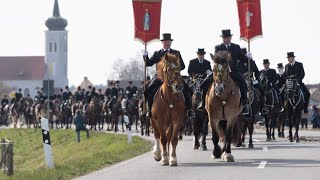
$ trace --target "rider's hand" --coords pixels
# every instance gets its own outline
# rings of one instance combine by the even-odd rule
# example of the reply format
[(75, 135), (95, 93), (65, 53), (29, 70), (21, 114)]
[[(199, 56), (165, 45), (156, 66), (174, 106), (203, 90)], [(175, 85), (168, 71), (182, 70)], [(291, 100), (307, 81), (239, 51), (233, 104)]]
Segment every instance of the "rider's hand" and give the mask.
[(146, 50), (143, 51), (143, 56), (148, 56), (148, 51)]
[(247, 52), (246, 56), (247, 56), (249, 60), (252, 60), (252, 53), (251, 52)]
[(209, 77), (212, 73), (211, 70), (206, 70), (207, 77), (208, 75)]

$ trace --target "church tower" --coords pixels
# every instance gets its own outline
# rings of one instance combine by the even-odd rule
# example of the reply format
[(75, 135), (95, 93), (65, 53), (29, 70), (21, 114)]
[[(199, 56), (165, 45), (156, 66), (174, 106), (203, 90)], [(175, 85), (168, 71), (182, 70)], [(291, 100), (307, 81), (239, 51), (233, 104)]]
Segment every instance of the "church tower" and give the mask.
[(53, 16), (48, 19), (45, 24), (48, 29), (45, 33), (45, 62), (47, 66), (47, 74), (46, 79), (54, 80), (54, 88), (63, 88), (68, 85), (68, 31), (65, 29), (68, 24), (67, 20), (61, 17), (59, 7), (58, 0), (55, 0), (54, 5)]

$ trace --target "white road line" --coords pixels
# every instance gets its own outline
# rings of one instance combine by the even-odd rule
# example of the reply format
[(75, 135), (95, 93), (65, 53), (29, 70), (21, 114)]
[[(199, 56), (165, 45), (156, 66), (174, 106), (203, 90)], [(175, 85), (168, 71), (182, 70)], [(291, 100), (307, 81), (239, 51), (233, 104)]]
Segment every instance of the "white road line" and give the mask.
[(265, 167), (267, 163), (267, 161), (261, 161), (258, 167), (257, 168), (257, 169), (261, 169), (265, 168)]
[(263, 147), (263, 151), (268, 151), (268, 147)]
[(262, 142), (260, 140), (254, 139), (253, 138), (253, 142)]

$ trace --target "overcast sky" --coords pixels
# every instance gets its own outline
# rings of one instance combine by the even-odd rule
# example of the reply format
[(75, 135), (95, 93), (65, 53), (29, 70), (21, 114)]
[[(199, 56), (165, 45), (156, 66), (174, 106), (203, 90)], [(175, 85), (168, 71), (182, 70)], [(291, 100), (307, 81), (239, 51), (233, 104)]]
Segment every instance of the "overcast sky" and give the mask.
[[(144, 47), (138, 42), (134, 41), (133, 13), (131, 0), (59, 0), (61, 16), (67, 19), (69, 24), (67, 28), (69, 32), (69, 81), (71, 85), (78, 85), (86, 75), (95, 84), (105, 84), (107, 77), (106, 75), (110, 73), (113, 62), (120, 58), (127, 59), (137, 56)], [(320, 15), (319, 11), (320, 1), (314, 0), (261, 0), (263, 31), (263, 37), (252, 42), (251, 50), (259, 68), (262, 68), (262, 60), (268, 57), (274, 69), (279, 62), (287, 63), (286, 55), (287, 51), (294, 51), (298, 60), (304, 63), (306, 74), (304, 82), (309, 83), (319, 83), (319, 49)], [(181, 51), (184, 60), (187, 65), (190, 60), (196, 57), (196, 49), (203, 47), (208, 52), (213, 52), (215, 45), (221, 43), (221, 29), (231, 28), (233, 35), (233, 42), (245, 47), (246, 43), (239, 38), (239, 27), (236, 0), (163, 0), (162, 8), (161, 33), (171, 32), (174, 39), (173, 48)], [(0, 0), (0, 56), (39, 55), (44, 55), (44, 42), (45, 20), (52, 15), (54, 0)], [(156, 42), (147, 47), (152, 52), (161, 48), (161, 42)]]

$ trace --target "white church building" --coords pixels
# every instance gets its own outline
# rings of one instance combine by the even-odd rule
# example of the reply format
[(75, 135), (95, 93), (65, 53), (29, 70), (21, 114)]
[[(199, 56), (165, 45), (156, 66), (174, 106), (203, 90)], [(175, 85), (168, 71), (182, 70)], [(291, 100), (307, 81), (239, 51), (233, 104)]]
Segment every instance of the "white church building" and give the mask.
[[(49, 79), (54, 81), (54, 86), (55, 90), (62, 88), (68, 85), (68, 31), (65, 29), (68, 24), (67, 20), (61, 17), (59, 7), (58, 0), (55, 0), (53, 12), (53, 16), (47, 19), (45, 24), (48, 29), (45, 33), (45, 56), (23, 56), (0, 57), (0, 85), (7, 88), (13, 89), (17, 89), (21, 88), (24, 95), (30, 94), (31, 97), (35, 96), (37, 91), (43, 87), (43, 81)], [(6, 94), (10, 92), (2, 92)], [(3, 94), (0, 94), (1, 98)]]

